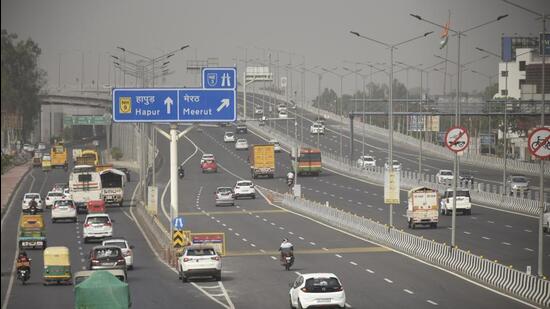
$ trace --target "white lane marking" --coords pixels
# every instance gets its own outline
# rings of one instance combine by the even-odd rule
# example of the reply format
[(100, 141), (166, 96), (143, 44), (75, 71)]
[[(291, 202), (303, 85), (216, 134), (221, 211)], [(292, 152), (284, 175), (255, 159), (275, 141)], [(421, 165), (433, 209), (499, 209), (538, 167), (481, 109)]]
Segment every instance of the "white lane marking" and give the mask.
[(437, 306), (439, 304), (431, 300), (427, 300), (427, 302), (433, 305)]
[(393, 283), (393, 281), (387, 278), (384, 278), (385, 281), (389, 283)]
[(524, 250), (531, 252), (535, 251), (534, 250), (529, 248), (524, 248)]
[(350, 199), (347, 201), (350, 202), (350, 203), (354, 201)]
[(310, 245), (314, 246), (317, 244), (314, 242), (309, 242)]
[(233, 231), (233, 230), (230, 226), (228, 229), (229, 231)]
[(512, 226), (510, 225), (504, 225), (508, 228), (512, 228)]
[(294, 235), (294, 233), (290, 231), (287, 232), (291, 235)]
[(301, 236), (297, 237), (301, 240), (303, 240), (305, 239)]
[(274, 256), (270, 256), (271, 259), (276, 260), (278, 259)]
[(379, 211), (383, 211), (383, 208), (378, 208)]
[(285, 228), (281, 226), (279, 228), (280, 230), (284, 230)]
[(294, 272), (294, 273), (299, 276), (301, 275), (301, 273), (297, 271)]
[(260, 216), (259, 215), (255, 215), (256, 218), (260, 218)]
[(496, 222), (488, 220), (487, 222), (491, 224), (494, 224)]
[(235, 234), (237, 237), (241, 235), (239, 233), (235, 233)]
[(352, 261), (348, 262), (352, 265), (357, 266), (358, 264), (356, 262)]
[(256, 247), (256, 245), (252, 243), (249, 244), (253, 247)]
[(357, 202), (358, 205), (362, 205), (362, 202), (358, 201), (360, 202)]
[(470, 218), (473, 220), (477, 220), (478, 218), (474, 216)]
[(341, 258), (342, 258), (342, 256), (338, 254), (335, 254), (336, 257)]
[(403, 291), (407, 293), (412, 295), (413, 293), (414, 295), (414, 292), (410, 290), (406, 289), (403, 289)]
[(322, 250), (327, 251), (328, 251), (328, 249), (324, 247), (322, 247)]
[(265, 253), (266, 251), (262, 249), (259, 249), (260, 252)]
[(465, 231), (462, 233), (469, 235), (471, 234), (471, 232)]
[(532, 232), (532, 230), (526, 229), (523, 231), (530, 233)]
[(247, 242), (247, 239), (246, 238), (242, 238), (242, 241)]
[(501, 244), (509, 246), (511, 245), (511, 243), (505, 242), (501, 242)]
[(366, 269), (366, 271), (372, 274), (376, 273), (373, 271), (374, 270)]
[(273, 222), (271, 222), (271, 225), (275, 226), (276, 224)]
[(224, 223), (222, 223), (222, 226), (224, 227), (228, 226)]
[(483, 235), (482, 239), (488, 240), (492, 239), (491, 238), (484, 236)]
[(265, 222), (269, 221), (265, 218), (261, 219)]

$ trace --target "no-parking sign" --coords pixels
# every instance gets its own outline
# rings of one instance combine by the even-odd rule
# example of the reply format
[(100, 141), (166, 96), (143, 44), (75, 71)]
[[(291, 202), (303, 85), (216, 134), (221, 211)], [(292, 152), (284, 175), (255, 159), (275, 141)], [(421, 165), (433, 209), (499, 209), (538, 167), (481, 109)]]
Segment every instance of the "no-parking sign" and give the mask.
[(550, 157), (550, 128), (542, 127), (532, 131), (528, 138), (528, 149), (532, 155), (541, 159), (546, 159)]
[(458, 126), (449, 128), (445, 135), (445, 146), (452, 151), (457, 153), (465, 150), (469, 144), (470, 140), (469, 141), (469, 136), (467, 130), (463, 127)]

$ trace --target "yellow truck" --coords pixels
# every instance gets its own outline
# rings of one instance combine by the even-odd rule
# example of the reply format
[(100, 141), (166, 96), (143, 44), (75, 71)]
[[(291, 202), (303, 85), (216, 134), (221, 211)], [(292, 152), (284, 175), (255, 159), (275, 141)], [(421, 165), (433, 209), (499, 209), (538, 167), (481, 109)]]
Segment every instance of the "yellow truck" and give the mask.
[(67, 149), (64, 145), (63, 143), (57, 143), (57, 144), (53, 146), (50, 153), (51, 157), (51, 166), (55, 168), (56, 167), (64, 167), (68, 166), (68, 158)]
[(253, 178), (257, 178), (259, 176), (265, 176), (273, 179), (275, 172), (275, 159), (274, 144), (260, 144), (258, 145), (253, 145), (250, 149), (250, 157), (249, 155), (251, 173)]
[(81, 156), (77, 157), (76, 160), (76, 165), (90, 165), (95, 166), (99, 165), (99, 156), (97, 151), (95, 150), (90, 149), (86, 149), (81, 151)]

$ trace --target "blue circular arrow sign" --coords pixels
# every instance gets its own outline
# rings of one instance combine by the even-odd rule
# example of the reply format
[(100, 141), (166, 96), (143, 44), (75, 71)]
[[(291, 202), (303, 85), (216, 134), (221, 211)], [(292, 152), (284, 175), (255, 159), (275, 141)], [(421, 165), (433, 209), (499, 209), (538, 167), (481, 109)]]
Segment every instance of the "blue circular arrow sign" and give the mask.
[(184, 223), (185, 221), (183, 216), (179, 216), (175, 218), (174, 217), (172, 224), (173, 222), (173, 225), (174, 229), (178, 230), (182, 230), (184, 226)]

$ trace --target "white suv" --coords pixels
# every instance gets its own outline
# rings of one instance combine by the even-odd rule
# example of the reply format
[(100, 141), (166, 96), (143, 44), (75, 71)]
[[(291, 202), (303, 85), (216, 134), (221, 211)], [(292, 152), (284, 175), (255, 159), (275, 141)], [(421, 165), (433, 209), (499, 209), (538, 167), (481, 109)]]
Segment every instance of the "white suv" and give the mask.
[(52, 207), (51, 216), (52, 224), (59, 220), (67, 219), (71, 220), (76, 223), (77, 219), (77, 211), (76, 206), (72, 200), (62, 199), (55, 202)]
[(290, 300), (290, 306), (293, 308), (307, 308), (321, 306), (331, 306), (341, 308), (345, 308), (346, 300), (346, 296), (342, 285), (337, 276), (331, 273), (311, 273), (309, 274), (300, 274), (291, 287), (289, 292)]
[(323, 134), (324, 136), (325, 131), (325, 127), (323, 124), (319, 123), (313, 123), (310, 127), (310, 134)]
[[(471, 206), (470, 193), (469, 189), (463, 188), (459, 188), (456, 200), (456, 209), (458, 214), (459, 210), (464, 215), (471, 215)], [(441, 213), (445, 215), (452, 214), (453, 202), (453, 194), (454, 190), (452, 188), (448, 188), (444, 194), (441, 199), (440, 205)]]
[(179, 266), (179, 278), (185, 283), (190, 277), (199, 276), (211, 276), (218, 281), (221, 281), (221, 267), (222, 269), (221, 257), (218, 255), (213, 247), (209, 245), (191, 245), (186, 248), (182, 256), (178, 258)]
[(235, 142), (235, 134), (232, 132), (225, 132), (223, 139), (225, 143), (230, 142)]
[(88, 214), (85, 219), (83, 227), (83, 234), (84, 242), (87, 243), (89, 239), (101, 239), (113, 236), (113, 229), (112, 222), (108, 214), (102, 213), (98, 213), (96, 214)]
[(43, 206), (41, 197), (39, 193), (26, 193), (23, 198), (22, 203), (22, 211), (24, 212), (28, 212), (30, 207), (30, 203), (34, 197), (37, 204), (37, 210), (39, 211), (43, 211)]
[(454, 179), (453, 172), (454, 171), (448, 170), (439, 170), (439, 171), (436, 175), (436, 179), (438, 183), (449, 183)]
[(66, 195), (62, 192), (55, 191), (52, 191), (48, 192), (45, 198), (45, 207), (47, 208), (51, 208), (54, 204), (57, 201), (66, 198)]
[(376, 161), (373, 156), (367, 155), (363, 155), (358, 158), (357, 163), (358, 167), (363, 168), (371, 166), (371, 167), (376, 166)]
[(245, 196), (252, 197), (250, 198), (255, 199), (256, 193), (254, 186), (255, 185), (251, 182), (253, 181), (245, 180), (239, 180), (241, 181), (237, 181), (236, 186), (235, 184), (234, 191), (235, 199)]

